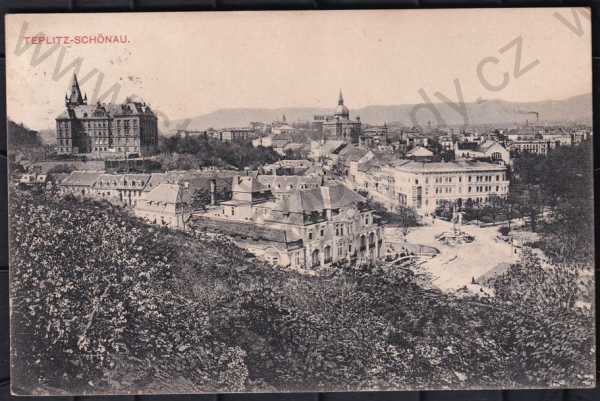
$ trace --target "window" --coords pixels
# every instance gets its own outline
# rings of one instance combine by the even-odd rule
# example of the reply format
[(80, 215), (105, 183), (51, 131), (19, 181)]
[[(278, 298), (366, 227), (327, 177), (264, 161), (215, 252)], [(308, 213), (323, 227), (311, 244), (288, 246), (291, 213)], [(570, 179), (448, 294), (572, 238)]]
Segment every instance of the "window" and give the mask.
[(313, 239), (313, 236), (312, 231), (309, 231), (308, 234), (308, 239), (311, 240)]
[(324, 231), (322, 228), (320, 231), (320, 236), (323, 237), (324, 235)]

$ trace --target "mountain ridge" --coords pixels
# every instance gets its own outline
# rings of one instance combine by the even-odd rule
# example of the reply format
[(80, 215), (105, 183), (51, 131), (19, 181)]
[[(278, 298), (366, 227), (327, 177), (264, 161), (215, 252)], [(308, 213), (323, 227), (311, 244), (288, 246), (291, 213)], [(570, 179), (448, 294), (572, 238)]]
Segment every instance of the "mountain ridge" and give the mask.
[[(547, 100), (531, 102), (516, 102), (499, 99), (480, 100), (473, 102), (447, 104), (443, 103), (387, 105), (370, 105), (355, 109), (349, 104), (352, 119), (359, 115), (362, 122), (369, 124), (398, 123), (404, 125), (425, 125), (429, 122), (434, 125), (505, 124), (531, 122), (536, 119), (534, 114), (525, 112), (539, 112), (539, 121), (556, 122), (573, 122), (592, 123), (592, 96), (590, 92), (560, 100)], [(289, 122), (302, 121), (311, 121), (314, 115), (333, 113), (334, 108), (314, 107), (281, 107), (279, 108), (225, 108), (186, 119), (174, 120), (169, 125), (160, 124), (161, 131), (166, 133), (175, 129), (184, 129), (203, 130), (209, 128), (221, 128), (246, 126), (253, 121), (269, 122), (281, 119), (284, 114)]]

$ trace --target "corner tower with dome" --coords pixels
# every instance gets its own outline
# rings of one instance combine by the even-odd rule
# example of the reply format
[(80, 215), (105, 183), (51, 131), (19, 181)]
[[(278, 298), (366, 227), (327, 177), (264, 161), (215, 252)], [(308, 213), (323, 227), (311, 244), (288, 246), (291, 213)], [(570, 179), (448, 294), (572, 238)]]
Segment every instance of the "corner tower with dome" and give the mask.
[(129, 97), (123, 104), (102, 103), (88, 104), (87, 95), (82, 95), (76, 75), (74, 75), (69, 90), (65, 97), (65, 111), (56, 118), (56, 135), (57, 139), (56, 150), (58, 154), (64, 154), (83, 155), (100, 158), (116, 158), (148, 155), (156, 152), (158, 141), (157, 117), (148, 105), (139, 98)]
[(338, 139), (357, 144), (359, 141), (361, 130), (361, 124), (360, 117), (356, 116), (355, 120), (351, 120), (349, 109), (345, 106), (342, 91), (340, 90), (338, 100), (338, 104), (333, 115), (325, 116), (324, 120), (322, 123), (322, 131), (325, 139)]

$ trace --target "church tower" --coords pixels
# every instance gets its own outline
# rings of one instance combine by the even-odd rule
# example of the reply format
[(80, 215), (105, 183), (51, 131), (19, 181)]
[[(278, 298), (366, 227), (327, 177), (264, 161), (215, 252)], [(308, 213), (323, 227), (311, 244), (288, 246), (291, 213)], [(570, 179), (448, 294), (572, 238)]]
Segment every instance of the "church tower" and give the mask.
[(72, 106), (83, 105), (87, 104), (87, 94), (84, 98), (81, 93), (81, 92), (76, 75), (74, 73), (70, 88), (70, 94), (65, 95), (65, 103), (67, 107)]
[(345, 119), (349, 119), (349, 109), (344, 105), (344, 101), (343, 96), (341, 89), (340, 89), (338, 101), (338, 105), (336, 109), (335, 116), (338, 117)]

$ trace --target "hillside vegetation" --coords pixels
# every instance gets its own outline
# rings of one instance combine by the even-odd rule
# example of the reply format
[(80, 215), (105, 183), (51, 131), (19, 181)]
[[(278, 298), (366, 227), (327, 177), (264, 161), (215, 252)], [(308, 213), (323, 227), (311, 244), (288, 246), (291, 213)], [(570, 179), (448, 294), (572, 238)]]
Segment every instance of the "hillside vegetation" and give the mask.
[(283, 157), (270, 148), (252, 146), (251, 142), (247, 141), (228, 143), (196, 135), (177, 135), (170, 137), (161, 137), (159, 143), (159, 149), (161, 153), (161, 161), (164, 169), (192, 169), (210, 166), (232, 167), (242, 169), (247, 167), (251, 169), (280, 160)]
[(328, 276), (307, 277), (262, 264), (223, 237), (181, 233), (146, 225), (106, 203), (63, 199), (13, 189), (11, 201), (11, 278), (13, 361), (16, 393), (44, 393), (53, 388), (77, 393), (141, 391), (152, 392), (342, 390), (407, 388), (584, 386), (593, 384), (594, 337), (592, 312), (575, 307), (573, 293), (579, 291), (566, 280), (577, 272), (564, 265), (546, 273), (535, 258), (507, 273), (497, 285), (518, 283), (518, 291), (499, 290), (497, 298), (447, 295), (419, 287), (410, 273), (379, 268), (337, 270)]

